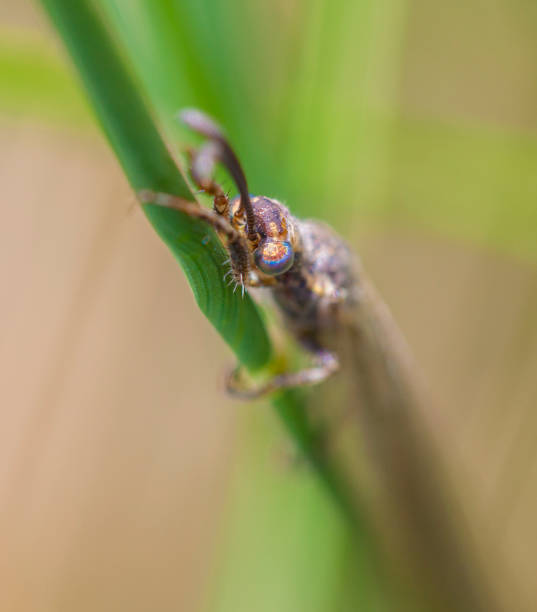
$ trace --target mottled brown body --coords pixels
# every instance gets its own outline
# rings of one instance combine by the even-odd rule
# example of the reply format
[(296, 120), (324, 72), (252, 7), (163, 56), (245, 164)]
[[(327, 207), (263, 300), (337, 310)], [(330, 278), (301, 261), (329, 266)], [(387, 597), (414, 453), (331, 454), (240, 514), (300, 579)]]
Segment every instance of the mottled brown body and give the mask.
[[(306, 384), (317, 381), (317, 376), (327, 377), (339, 366), (336, 354), (331, 352), (339, 346), (343, 329), (355, 317), (359, 296), (359, 261), (341, 237), (326, 224), (316, 220), (301, 220), (294, 217), (284, 205), (275, 199), (262, 196), (251, 197), (251, 202), (255, 215), (255, 230), (259, 237), (258, 245), (271, 241), (277, 245), (283, 241), (289, 241), (293, 247), (294, 257), (293, 264), (286, 272), (273, 276), (264, 275), (255, 264), (255, 258), (251, 253), (249, 273), (246, 278), (247, 287), (270, 286), (271, 294), (283, 317), (286, 326), (304, 348), (312, 353), (325, 371), (314, 368), (292, 375), (295, 384)], [(230, 202), (230, 222), (234, 221), (240, 208), (240, 196)], [(229, 257), (233, 273), (237, 279), (237, 270), (234, 266), (233, 257)]]
[[(357, 284), (358, 264), (357, 259), (343, 240), (326, 224), (313, 220), (299, 220), (291, 215), (288, 209), (276, 199), (257, 196), (251, 199), (256, 218), (255, 229), (262, 243), (268, 240), (290, 242), (294, 251), (294, 262), (288, 271), (273, 277), (264, 274), (256, 268), (255, 261), (250, 261), (249, 275), (245, 282), (252, 286), (267, 285), (271, 287), (273, 296), (289, 327), (298, 337), (315, 336), (317, 332), (340, 326), (349, 310), (355, 306), (357, 298)], [(236, 197), (230, 204), (230, 220), (232, 224), (240, 207), (240, 198)], [(231, 262), (235, 278), (240, 266), (232, 258)]]

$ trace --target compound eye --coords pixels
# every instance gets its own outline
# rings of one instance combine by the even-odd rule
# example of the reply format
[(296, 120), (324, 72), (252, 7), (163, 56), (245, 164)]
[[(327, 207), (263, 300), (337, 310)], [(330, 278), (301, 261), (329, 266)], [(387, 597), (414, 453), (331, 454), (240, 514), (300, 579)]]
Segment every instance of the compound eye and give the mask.
[(255, 262), (258, 268), (264, 273), (268, 275), (276, 275), (281, 274), (289, 270), (293, 264), (294, 260), (294, 252), (290, 243), (286, 241), (277, 241), (272, 240), (263, 242), (254, 253)]

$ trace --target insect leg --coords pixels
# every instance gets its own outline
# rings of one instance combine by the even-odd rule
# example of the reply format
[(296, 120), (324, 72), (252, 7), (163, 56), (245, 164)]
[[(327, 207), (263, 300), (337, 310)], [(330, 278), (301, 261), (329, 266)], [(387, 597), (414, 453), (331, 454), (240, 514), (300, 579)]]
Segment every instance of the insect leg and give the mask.
[(241, 399), (256, 399), (282, 389), (313, 385), (323, 382), (339, 369), (339, 360), (334, 353), (308, 340), (302, 341), (302, 345), (312, 355), (314, 366), (295, 372), (290, 372), (277, 375), (265, 383), (257, 387), (245, 387), (239, 380), (240, 366), (233, 371), (227, 380), (227, 389), (230, 394)]
[(149, 190), (142, 190), (138, 192), (138, 198), (143, 203), (151, 203), (178, 210), (192, 217), (198, 218), (203, 220), (213, 227), (218, 232), (226, 236), (229, 242), (233, 243), (241, 240), (241, 236), (237, 230), (230, 224), (226, 218), (221, 215), (216, 211), (203, 207), (194, 202), (186, 200), (180, 197), (160, 192), (156, 192)]

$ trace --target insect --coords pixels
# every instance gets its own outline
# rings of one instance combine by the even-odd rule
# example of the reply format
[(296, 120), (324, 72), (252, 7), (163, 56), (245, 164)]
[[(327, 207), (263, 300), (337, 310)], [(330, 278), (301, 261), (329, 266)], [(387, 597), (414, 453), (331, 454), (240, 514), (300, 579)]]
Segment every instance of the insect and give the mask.
[[(228, 388), (234, 394), (246, 398), (255, 398), (279, 389), (320, 383), (334, 374), (341, 367), (335, 340), (351, 328), (358, 332), (357, 342), (363, 344), (368, 338), (378, 342), (369, 323), (352, 327), (360, 311), (372, 295), (364, 278), (359, 261), (344, 241), (326, 223), (310, 220), (299, 220), (280, 202), (270, 197), (250, 196), (245, 175), (238, 159), (219, 126), (200, 110), (189, 109), (181, 112), (180, 116), (184, 123), (207, 139), (199, 149), (191, 153), (191, 177), (198, 187), (214, 198), (212, 210), (172, 195), (144, 190), (138, 194), (141, 202), (150, 202), (177, 209), (205, 221), (214, 228), (228, 252), (230, 267), (226, 275), (243, 294), (249, 288), (267, 287), (282, 314), (287, 327), (311, 359), (311, 366), (295, 372), (285, 372), (254, 388), (246, 388), (239, 383), (237, 369), (230, 378)], [(237, 197), (229, 199), (223, 189), (212, 177), (216, 162), (222, 164), (231, 176), (239, 192)]]

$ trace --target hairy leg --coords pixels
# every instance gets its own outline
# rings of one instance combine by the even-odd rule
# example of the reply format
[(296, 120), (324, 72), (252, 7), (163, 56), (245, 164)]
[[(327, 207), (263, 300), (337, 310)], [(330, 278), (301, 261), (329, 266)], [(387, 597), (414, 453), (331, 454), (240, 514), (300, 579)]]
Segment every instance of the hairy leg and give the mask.
[(210, 225), (219, 233), (225, 236), (231, 242), (235, 242), (241, 240), (239, 232), (230, 224), (228, 220), (217, 211), (206, 208), (199, 205), (195, 202), (186, 200), (180, 197), (160, 192), (156, 192), (149, 190), (142, 190), (138, 192), (138, 199), (143, 203), (151, 203), (181, 211), (189, 216), (201, 219)]

